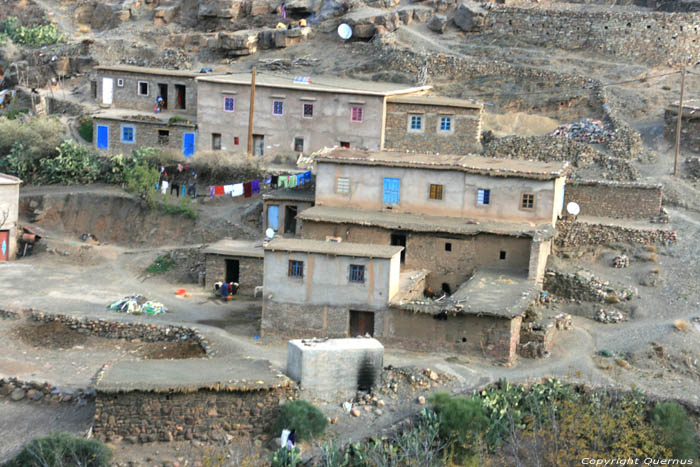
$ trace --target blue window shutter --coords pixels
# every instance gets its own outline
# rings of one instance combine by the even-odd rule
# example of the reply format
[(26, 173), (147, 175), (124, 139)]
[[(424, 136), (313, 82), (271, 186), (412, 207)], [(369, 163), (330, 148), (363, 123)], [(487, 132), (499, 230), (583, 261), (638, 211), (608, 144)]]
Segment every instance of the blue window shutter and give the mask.
[(490, 190), (486, 189), (488, 190), (484, 190), (484, 204), (490, 204)]
[(194, 153), (195, 137), (195, 133), (184, 133), (183, 138), (183, 155), (186, 157), (191, 157)]
[(386, 205), (396, 205), (399, 203), (400, 183), (400, 178), (393, 178), (385, 177), (383, 187), (383, 203)]
[(268, 228), (272, 228), (274, 231), (278, 231), (279, 210), (279, 206), (275, 205), (269, 205), (268, 208)]
[(104, 125), (97, 125), (97, 149), (109, 149), (109, 127)]

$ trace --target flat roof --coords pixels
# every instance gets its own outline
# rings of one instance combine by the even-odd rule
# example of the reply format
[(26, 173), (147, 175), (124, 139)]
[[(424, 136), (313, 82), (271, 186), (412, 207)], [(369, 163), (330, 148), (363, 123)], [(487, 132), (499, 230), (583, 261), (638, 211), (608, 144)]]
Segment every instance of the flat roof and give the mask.
[(475, 271), (473, 276), (465, 282), (461, 284), (455, 293), (441, 300), (430, 299), (422, 297), (416, 300), (408, 301), (392, 301), (391, 306), (415, 312), (434, 314), (444, 312), (458, 314), (495, 317), (509, 319), (522, 315), (537, 296), (539, 292), (535, 281), (528, 279), (525, 274), (519, 275), (513, 272), (484, 269)]
[[(263, 71), (256, 74), (256, 87), (280, 88), (307, 91), (366, 95), (385, 96), (428, 91), (432, 86), (408, 86), (404, 84), (368, 81), (318, 75), (310, 76), (311, 81), (307, 83), (295, 82), (296, 75), (282, 75)], [(230, 84), (251, 86), (252, 74), (247, 72), (238, 73), (211, 75), (200, 75), (195, 79), (199, 81), (223, 84)]]
[(264, 258), (263, 242), (253, 242), (237, 240), (232, 240), (224, 239), (210, 245), (202, 251), (205, 254), (215, 254), (229, 256), (236, 256), (256, 258)]
[[(145, 111), (129, 109), (112, 108), (108, 109), (102, 109), (92, 114), (93, 118), (106, 120), (125, 121), (140, 123), (168, 126), (184, 125), (185, 126), (195, 126), (197, 119), (193, 116), (180, 114), (173, 112), (166, 112), (156, 113), (152, 111)], [(188, 121), (179, 120), (170, 124), (169, 119), (174, 116), (180, 116)]]
[(457, 170), (475, 174), (506, 177), (515, 177), (531, 179), (550, 180), (563, 176), (568, 172), (569, 162), (539, 162), (516, 159), (504, 159), (485, 157), (473, 155), (454, 155), (410, 153), (391, 151), (364, 151), (344, 148), (334, 150), (320, 155), (315, 158), (316, 162), (377, 166), (411, 167), (440, 170)]
[(317, 240), (277, 238), (268, 243), (265, 247), (265, 251), (278, 251), (299, 252), (343, 256), (378, 258), (391, 258), (402, 251), (403, 247), (397, 246), (343, 242), (321, 241)]
[(346, 208), (323, 206), (315, 206), (301, 212), (297, 217), (304, 221), (336, 223), (344, 223), (377, 227), (393, 230), (404, 230), (420, 232), (472, 235), (483, 233), (521, 237), (536, 237), (540, 239), (548, 239), (554, 236), (555, 231), (551, 224), (535, 224), (523, 222), (507, 222), (487, 220), (478, 220), (453, 217), (417, 215), (413, 214), (358, 210)]
[(442, 96), (426, 95), (417, 95), (415, 96), (409, 95), (407, 96), (393, 96), (388, 98), (386, 102), (422, 105), (427, 105), (464, 108), (483, 109), (483, 104), (469, 100), (452, 98)]
[(221, 391), (254, 391), (288, 386), (292, 383), (286, 376), (275, 370), (267, 360), (247, 358), (227, 358), (210, 359), (148, 360), (129, 362), (116, 362), (108, 367), (95, 386), (96, 391), (106, 393), (139, 391), (148, 392), (189, 392), (205, 389)]
[(173, 76), (190, 78), (194, 78), (203, 74), (198, 72), (182, 70), (173, 70), (161, 68), (142, 67), (130, 65), (101, 65), (94, 67), (94, 70), (105, 71), (112, 71), (125, 72), (149, 75), (169, 76)]
[(19, 184), (22, 182), (19, 178), (6, 174), (4, 174), (0, 173), (0, 185), (14, 185)]
[[(263, 200), (284, 200), (310, 202), (313, 203), (315, 200), (315, 188), (314, 184), (308, 184), (309, 188), (305, 189), (300, 187), (292, 188), (280, 188), (263, 194)], [(306, 183), (303, 187), (307, 187)]]

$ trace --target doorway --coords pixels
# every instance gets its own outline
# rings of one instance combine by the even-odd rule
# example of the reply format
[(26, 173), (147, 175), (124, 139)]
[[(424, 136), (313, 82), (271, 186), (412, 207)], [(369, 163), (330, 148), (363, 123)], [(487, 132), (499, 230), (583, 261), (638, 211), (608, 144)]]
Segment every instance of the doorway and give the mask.
[(364, 311), (350, 310), (350, 337), (361, 335), (369, 334), (370, 336), (374, 336), (374, 313)]
[(402, 246), (405, 248), (401, 252), (401, 258), (400, 260), (403, 265), (405, 263), (406, 251), (406, 233), (392, 233), (391, 236), (391, 246)]
[(264, 154), (264, 135), (254, 134), (253, 137), (254, 155), (257, 156), (263, 156)]
[(168, 88), (167, 84), (162, 83), (158, 83), (158, 96), (162, 98), (163, 100), (161, 107), (162, 110), (167, 110), (168, 106)]
[(105, 105), (111, 105), (113, 101), (113, 85), (114, 83), (112, 78), (103, 78), (102, 83), (102, 103)]
[(186, 109), (186, 86), (177, 84), (175, 85), (176, 97), (176, 108), (182, 110)]
[(227, 259), (225, 261), (225, 282), (228, 283), (234, 282), (239, 283), (239, 260)]
[(286, 233), (296, 234), (296, 226), (297, 206), (293, 206), (287, 205), (285, 208), (284, 231)]
[(93, 80), (91, 82), (90, 80), (91, 95), (93, 99), (97, 100), (97, 81)]
[(0, 262), (8, 261), (9, 253), (9, 231), (5, 230), (0, 231)]

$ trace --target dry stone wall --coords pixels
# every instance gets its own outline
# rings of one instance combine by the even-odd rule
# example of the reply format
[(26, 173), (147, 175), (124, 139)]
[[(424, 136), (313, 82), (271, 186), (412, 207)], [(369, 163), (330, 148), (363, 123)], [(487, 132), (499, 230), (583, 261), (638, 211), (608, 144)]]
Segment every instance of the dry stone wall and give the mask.
[(660, 229), (639, 229), (613, 225), (597, 224), (579, 221), (561, 220), (556, 224), (557, 234), (554, 243), (555, 248), (577, 248), (587, 246), (617, 243), (635, 243), (645, 245), (657, 244), (668, 245), (675, 243), (677, 235), (675, 231)]
[(581, 209), (580, 215), (585, 216), (623, 218), (648, 219), (658, 215), (662, 206), (663, 185), (657, 184), (627, 183), (593, 180), (575, 180), (567, 180), (565, 192), (565, 206), (570, 202), (577, 202)]
[(88, 400), (94, 399), (95, 391), (91, 389), (60, 389), (47, 382), (42, 383), (33, 381), (23, 381), (13, 377), (0, 379), (0, 400), (4, 399), (14, 402), (27, 402), (35, 404), (48, 404), (53, 407), (57, 406), (61, 403), (74, 403), (81, 404)]
[(624, 300), (628, 300), (637, 295), (638, 292), (636, 288), (630, 288), (620, 285), (612, 284), (608, 281), (604, 281), (598, 278), (591, 273), (583, 270), (572, 273), (562, 272), (552, 269), (548, 269), (545, 274), (545, 278), (543, 288), (554, 295), (572, 300), (590, 302), (605, 302), (607, 297), (614, 296), (620, 301)]
[(124, 440), (135, 444), (141, 442), (196, 440), (207, 441), (220, 441), (228, 435), (263, 437), (275, 419), (281, 405), (288, 400), (296, 399), (297, 391), (294, 386), (249, 391), (222, 391), (200, 390), (192, 392), (152, 392), (138, 391), (114, 393), (97, 392), (95, 401), (96, 411), (93, 429), (96, 437), (104, 441), (114, 442)]

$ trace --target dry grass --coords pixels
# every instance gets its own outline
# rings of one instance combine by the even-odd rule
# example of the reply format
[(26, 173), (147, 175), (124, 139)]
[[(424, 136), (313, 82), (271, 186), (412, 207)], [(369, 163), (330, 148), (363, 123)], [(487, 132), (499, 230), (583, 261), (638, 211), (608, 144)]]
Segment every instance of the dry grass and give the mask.
[(647, 251), (652, 252), (656, 252), (657, 250), (656, 246), (654, 245), (646, 245), (645, 247)]
[(658, 258), (656, 254), (657, 253), (650, 253), (648, 257), (648, 260), (653, 263), (657, 263), (658, 262)]
[(605, 301), (606, 303), (611, 304), (615, 304), (620, 302), (620, 300), (618, 296), (616, 294), (612, 293), (607, 295), (606, 294)]
[(676, 330), (680, 332), (688, 332), (690, 329), (690, 324), (688, 321), (682, 320), (678, 320), (674, 321), (673, 325)]
[(659, 268), (655, 268), (650, 271), (655, 274), (659, 274), (660, 273), (660, 269)]

